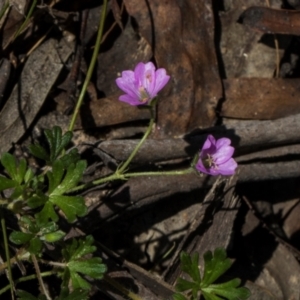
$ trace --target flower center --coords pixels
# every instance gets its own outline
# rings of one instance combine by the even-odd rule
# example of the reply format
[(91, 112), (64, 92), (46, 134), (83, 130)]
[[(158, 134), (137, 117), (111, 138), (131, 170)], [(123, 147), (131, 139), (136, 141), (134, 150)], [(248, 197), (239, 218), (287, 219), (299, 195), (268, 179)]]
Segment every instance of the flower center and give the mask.
[(140, 96), (139, 100), (142, 102), (147, 102), (149, 99), (150, 98), (148, 93), (146, 89), (142, 86), (140, 86), (139, 89)]
[(206, 169), (208, 169), (212, 168), (217, 169), (218, 167), (213, 158), (210, 154), (207, 154), (206, 158), (203, 158), (202, 161), (203, 164)]

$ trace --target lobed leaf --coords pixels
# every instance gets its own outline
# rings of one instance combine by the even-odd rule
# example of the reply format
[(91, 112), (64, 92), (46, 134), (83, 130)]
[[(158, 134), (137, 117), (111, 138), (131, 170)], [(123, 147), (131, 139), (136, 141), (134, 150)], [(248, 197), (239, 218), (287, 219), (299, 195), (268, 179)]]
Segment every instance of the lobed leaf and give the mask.
[(204, 261), (205, 265), (204, 269), (204, 273), (202, 281), (201, 287), (206, 287), (214, 282), (231, 267), (231, 263), (230, 259), (226, 257), (226, 253), (225, 249), (221, 248), (217, 248), (214, 252), (213, 256), (211, 251), (206, 252), (204, 255)]
[(58, 217), (54, 209), (53, 204), (49, 201), (47, 202), (46, 202), (43, 208), (39, 213), (35, 214), (35, 217), (38, 224), (40, 225), (48, 223), (49, 219), (50, 219), (55, 222), (59, 221), (58, 220)]
[(53, 163), (64, 149), (70, 142), (73, 136), (72, 132), (67, 132), (63, 135), (62, 136), (62, 131), (60, 127), (56, 126), (55, 126), (50, 130), (45, 129), (45, 135), (47, 139), (49, 145), (50, 151), (50, 162)]
[(84, 274), (96, 279), (102, 279), (103, 275), (106, 271), (106, 267), (102, 262), (101, 258), (97, 257), (92, 258), (81, 261), (77, 261), (73, 260), (68, 263), (68, 267), (69, 267), (71, 273), (73, 272), (80, 273)]
[(34, 236), (34, 234), (30, 233), (26, 233), (18, 231), (14, 231), (10, 234), (9, 239), (10, 241), (18, 245), (21, 245), (26, 243), (31, 240)]
[(73, 196), (55, 195), (51, 195), (49, 199), (52, 203), (56, 205), (62, 210), (66, 217), (69, 222), (73, 222), (75, 221), (77, 216), (84, 216), (87, 212), (87, 208), (84, 201), (83, 197), (79, 196)]
[(177, 293), (173, 295), (172, 294), (173, 300), (187, 300), (187, 298), (183, 295), (179, 293)]
[(181, 267), (182, 271), (188, 274), (195, 282), (200, 284), (201, 280), (201, 277), (198, 265), (199, 259), (199, 254), (197, 253), (192, 254), (191, 256), (186, 253), (187, 252), (182, 252), (180, 256), (181, 263)]
[(46, 150), (39, 144), (34, 144), (29, 146), (30, 153), (34, 156), (47, 162), (51, 161), (50, 160), (50, 157)]
[(11, 179), (1, 176), (0, 177), (0, 191), (2, 191), (6, 189), (12, 188), (17, 186), (18, 184), (17, 182)]
[(236, 278), (234, 279), (229, 281), (225, 283), (219, 284), (212, 284), (208, 287), (203, 289), (202, 291), (210, 294), (217, 295), (221, 296), (229, 300), (241, 300), (246, 299), (251, 296), (249, 289), (248, 289), (244, 287), (238, 287), (241, 283), (240, 279)]
[[(68, 166), (66, 174), (62, 181), (51, 193), (51, 195), (61, 195), (67, 192), (76, 186), (81, 179), (84, 171), (86, 168), (86, 162), (82, 160), (74, 164), (74, 163)], [(52, 176), (60, 176), (62, 172), (57, 172), (57, 173)]]

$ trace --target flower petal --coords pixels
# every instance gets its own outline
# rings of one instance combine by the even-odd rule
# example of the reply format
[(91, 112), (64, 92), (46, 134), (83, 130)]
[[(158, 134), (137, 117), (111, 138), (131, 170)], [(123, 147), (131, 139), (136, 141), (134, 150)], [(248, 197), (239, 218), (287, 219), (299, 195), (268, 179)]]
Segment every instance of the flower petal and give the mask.
[(202, 150), (209, 149), (211, 149), (212, 145), (215, 146), (216, 142), (215, 138), (211, 135), (208, 135), (208, 136), (202, 148)]
[(123, 94), (125, 95), (121, 95), (119, 98), (120, 101), (125, 102), (133, 106), (143, 105), (147, 104), (147, 103), (139, 101), (140, 100), (135, 97), (133, 97), (128, 94)]
[(153, 63), (152, 62), (148, 62), (150, 63), (145, 64), (145, 71), (144, 75), (142, 79), (142, 85), (146, 90), (152, 100), (156, 95), (153, 92), (156, 82), (155, 67)]
[(235, 149), (231, 146), (224, 146), (219, 149), (217, 149), (215, 154), (213, 155), (212, 155), (215, 162), (218, 165), (222, 164), (229, 160), (232, 156), (234, 152)]
[(123, 71), (122, 73), (122, 77), (117, 78), (116, 81), (117, 86), (127, 94), (128, 94), (133, 97), (136, 97), (138, 100), (139, 98), (139, 92), (136, 88), (135, 86), (135, 82), (134, 73), (131, 71)]
[(210, 174), (210, 169), (207, 169), (203, 164), (201, 159), (200, 158), (195, 166), (198, 171), (206, 174)]
[(218, 173), (222, 175), (233, 175), (235, 172), (236, 167), (237, 169), (237, 164), (235, 160), (232, 158), (230, 159), (224, 163), (218, 166)]
[[(149, 104), (154, 97), (156, 97), (158, 92), (166, 85), (170, 78), (166, 73), (166, 69), (158, 69), (156, 72), (156, 67), (152, 62), (144, 63), (140, 62), (135, 67), (134, 71), (128, 70), (122, 72), (122, 76), (120, 78), (116, 79), (116, 83), (119, 88), (124, 91), (126, 95), (122, 95), (119, 100), (124, 102), (131, 103), (131, 105), (142, 105)], [(137, 103), (138, 100), (141, 103)]]
[(231, 140), (227, 138), (221, 138), (217, 140), (216, 143), (216, 148), (219, 149), (225, 146), (225, 147), (230, 145), (231, 144)]
[(152, 93), (153, 97), (156, 97), (158, 93), (168, 82), (170, 78), (171, 77), (166, 74), (166, 70), (162, 68), (159, 68), (155, 73), (155, 85), (153, 91), (152, 89)]

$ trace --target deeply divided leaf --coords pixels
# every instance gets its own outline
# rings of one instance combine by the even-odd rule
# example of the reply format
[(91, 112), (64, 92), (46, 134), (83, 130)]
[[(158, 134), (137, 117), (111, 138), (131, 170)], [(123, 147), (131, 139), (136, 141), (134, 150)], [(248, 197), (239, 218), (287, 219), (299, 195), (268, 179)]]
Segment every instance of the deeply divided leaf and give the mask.
[(67, 268), (64, 273), (64, 281), (66, 284), (66, 279), (70, 278), (72, 282), (72, 286), (75, 288), (89, 289), (90, 285), (81, 275), (86, 275), (92, 278), (101, 279), (106, 271), (106, 266), (102, 262), (101, 258), (95, 257), (86, 257), (87, 254), (90, 254), (96, 250), (96, 248), (93, 244), (93, 240), (92, 236), (88, 236), (84, 239), (73, 239), (71, 243), (69, 242), (62, 251), (64, 257), (67, 262)]
[(191, 255), (191, 256), (184, 252), (182, 252), (180, 258), (182, 271), (187, 273), (195, 282), (200, 283), (201, 281), (200, 273), (198, 265), (199, 257), (198, 253), (195, 253)]
[(68, 145), (72, 138), (72, 132), (69, 132), (65, 133), (62, 137), (62, 131), (60, 127), (56, 126), (51, 130), (45, 130), (45, 135), (49, 144), (50, 152), (50, 162), (53, 163), (58, 157), (67, 145)]
[(204, 254), (204, 261), (205, 265), (203, 278), (202, 281), (202, 287), (206, 287), (214, 282), (231, 267), (231, 263), (230, 259), (226, 257), (226, 253), (225, 249), (221, 248), (217, 248), (214, 252), (214, 255), (209, 251)]
[(49, 199), (50, 199), (51, 203), (55, 204), (56, 205), (62, 210), (66, 217), (69, 222), (73, 222), (75, 221), (77, 216), (83, 217), (82, 216), (86, 215), (87, 211), (87, 208), (84, 201), (83, 197), (79, 196), (71, 196), (55, 195), (51, 195)]
[[(74, 163), (70, 165), (67, 169), (67, 171), (65, 176), (62, 181), (51, 193), (53, 195), (61, 195), (67, 192), (76, 186), (81, 179), (84, 171), (86, 168), (86, 162), (84, 161), (80, 161), (75, 164)], [(61, 174), (59, 171), (58, 175), (60, 176)]]

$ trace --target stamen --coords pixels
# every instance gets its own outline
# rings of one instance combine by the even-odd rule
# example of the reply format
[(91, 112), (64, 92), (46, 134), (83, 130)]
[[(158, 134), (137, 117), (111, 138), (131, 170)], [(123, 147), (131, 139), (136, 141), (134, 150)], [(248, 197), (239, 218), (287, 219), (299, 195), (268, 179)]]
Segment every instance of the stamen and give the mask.
[(149, 95), (145, 88), (142, 86), (140, 87), (139, 88), (140, 96), (139, 100), (142, 102), (147, 102), (149, 99)]

